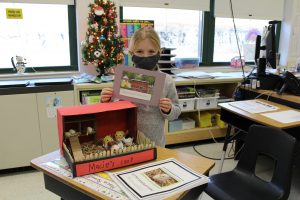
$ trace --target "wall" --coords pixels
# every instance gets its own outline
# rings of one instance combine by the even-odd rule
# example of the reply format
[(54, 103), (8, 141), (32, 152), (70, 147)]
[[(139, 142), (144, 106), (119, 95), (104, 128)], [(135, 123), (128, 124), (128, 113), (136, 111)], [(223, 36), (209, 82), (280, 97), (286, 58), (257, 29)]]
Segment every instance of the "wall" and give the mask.
[(300, 0), (286, 0), (285, 3), (284, 17), (282, 25), (281, 34), (281, 38), (279, 46), (279, 51), (281, 55), (280, 61), (280, 65), (291, 67), (294, 67), (296, 62), (300, 57)]
[(91, 64), (87, 65), (83, 65), (82, 60), (81, 52), (81, 48), (80, 46), (81, 42), (85, 40), (85, 36), (87, 29), (87, 25), (88, 19), (87, 19), (89, 11), (88, 5), (94, 2), (94, 0), (77, 0), (76, 3), (77, 23), (77, 37), (78, 43), (77, 41), (78, 49), (78, 57), (79, 71), (82, 73), (86, 73), (94, 75), (97, 75), (96, 68), (95, 66)]

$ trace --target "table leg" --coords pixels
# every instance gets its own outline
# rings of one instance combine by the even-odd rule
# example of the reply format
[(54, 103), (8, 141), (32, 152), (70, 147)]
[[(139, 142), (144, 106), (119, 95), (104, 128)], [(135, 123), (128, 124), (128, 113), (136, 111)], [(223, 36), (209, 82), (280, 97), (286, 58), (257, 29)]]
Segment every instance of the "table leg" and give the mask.
[(227, 131), (226, 134), (224, 141), (223, 150), (220, 162), (220, 166), (218, 172), (219, 173), (223, 172), (222, 171), (223, 164), (225, 159), (226, 152), (229, 141), (230, 143), (230, 139), (231, 127), (232, 129), (231, 125), (228, 125)]

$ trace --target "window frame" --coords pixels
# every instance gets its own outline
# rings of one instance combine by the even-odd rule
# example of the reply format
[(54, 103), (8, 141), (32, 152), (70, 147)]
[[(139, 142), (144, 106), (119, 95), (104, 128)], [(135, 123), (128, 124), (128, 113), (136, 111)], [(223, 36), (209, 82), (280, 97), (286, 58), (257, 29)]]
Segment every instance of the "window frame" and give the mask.
[[(204, 21), (203, 28), (203, 32), (202, 37), (203, 35), (202, 42), (202, 47), (200, 47), (202, 50), (202, 55), (200, 55), (201, 61), (198, 65), (207, 66), (228, 66), (230, 63), (230, 61), (226, 62), (213, 62), (214, 46), (215, 26), (215, 18), (216, 20), (215, 13), (215, 0), (210, 0), (210, 11), (202, 11), (204, 12), (203, 21)], [(281, 22), (280, 20), (276, 27), (276, 52), (278, 53), (281, 26)], [(119, 7), (120, 13), (120, 19), (123, 19), (123, 7), (121, 6)], [(246, 64), (251, 65), (255, 64), (254, 63), (254, 62), (246, 62)]]
[[(68, 10), (69, 40), (70, 61), (70, 65), (68, 66), (49, 66), (45, 67), (45, 66), (34, 67), (33, 70), (30, 66), (26, 68), (26, 73), (41, 72), (53, 71), (57, 72), (68, 71), (78, 71), (78, 60), (77, 41), (76, 19), (76, 9), (75, 5), (66, 5), (68, 6)], [(0, 74), (13, 74), (18, 73), (12, 68), (1, 68), (0, 70)]]

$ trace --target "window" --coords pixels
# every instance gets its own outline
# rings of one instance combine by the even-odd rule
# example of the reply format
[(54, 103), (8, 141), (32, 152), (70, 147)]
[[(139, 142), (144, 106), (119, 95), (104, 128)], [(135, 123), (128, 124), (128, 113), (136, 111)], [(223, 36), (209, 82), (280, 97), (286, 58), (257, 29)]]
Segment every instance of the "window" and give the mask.
[[(232, 18), (218, 18), (218, 16), (215, 20), (215, 28), (214, 43), (214, 47), (213, 62), (228, 62), (232, 58), (239, 55), (233, 23)], [(241, 19), (235, 19), (236, 29), (237, 27), (237, 32), (241, 53), (244, 57), (247, 62), (254, 62), (254, 56), (256, 36), (258, 35), (262, 35), (264, 27), (268, 25), (268, 20)]]
[[(0, 50), (1, 54), (0, 65), (0, 72), (5, 73), (14, 72), (11, 62), (11, 58), (17, 55), (26, 58), (27, 63), (26, 65), (27, 69), (26, 72), (35, 71), (52, 71), (57, 70), (61, 71), (68, 70), (77, 70), (77, 47), (75, 21), (75, 5), (41, 4), (9, 3), (0, 3)], [(6, 17), (6, 8), (13, 9), (22, 9), (23, 19), (10, 19)]]
[(159, 34), (161, 41), (161, 46), (169, 48), (177, 48), (171, 52), (176, 55), (178, 57), (200, 57), (202, 54), (202, 19), (203, 12), (202, 11), (174, 9), (158, 8), (152, 8), (130, 7), (123, 7), (123, 19), (150, 20), (154, 20), (154, 28)]

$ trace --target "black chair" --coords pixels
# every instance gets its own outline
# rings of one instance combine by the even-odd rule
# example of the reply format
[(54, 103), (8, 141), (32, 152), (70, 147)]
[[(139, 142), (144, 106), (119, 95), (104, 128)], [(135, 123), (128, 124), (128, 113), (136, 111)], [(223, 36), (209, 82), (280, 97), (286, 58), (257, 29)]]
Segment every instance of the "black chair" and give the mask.
[[(204, 190), (208, 195), (217, 200), (284, 200), (288, 198), (290, 191), (293, 160), (296, 142), (296, 139), (285, 132), (281, 130), (270, 127), (256, 125), (252, 125), (249, 129), (246, 139), (244, 148), (236, 167), (231, 171), (210, 176), (210, 181)], [(274, 168), (272, 177), (269, 182), (258, 177), (255, 173), (255, 168), (257, 161), (257, 156), (264, 155), (274, 160)]]

